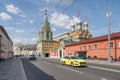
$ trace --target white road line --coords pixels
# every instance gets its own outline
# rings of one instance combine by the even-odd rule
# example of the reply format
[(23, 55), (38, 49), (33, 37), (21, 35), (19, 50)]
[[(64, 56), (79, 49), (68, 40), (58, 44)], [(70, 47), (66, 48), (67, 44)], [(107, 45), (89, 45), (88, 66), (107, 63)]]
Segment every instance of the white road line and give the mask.
[(108, 79), (102, 78), (100, 79), (102, 80), (106, 80)]
[(114, 72), (120, 73), (120, 70), (118, 70), (107, 68), (100, 67), (92, 66), (88, 66), (91, 68), (103, 70)]
[(75, 72), (82, 74), (83, 72), (75, 70), (65, 67), (57, 65), (56, 66), (58, 67), (69, 70)]

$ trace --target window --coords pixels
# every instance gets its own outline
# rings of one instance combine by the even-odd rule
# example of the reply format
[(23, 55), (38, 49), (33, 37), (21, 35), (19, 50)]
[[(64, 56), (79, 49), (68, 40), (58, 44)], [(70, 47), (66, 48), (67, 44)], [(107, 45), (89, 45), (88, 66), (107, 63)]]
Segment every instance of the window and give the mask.
[(44, 47), (46, 47), (46, 43), (44, 41), (43, 46)]
[(81, 50), (81, 47), (78, 48)]
[(119, 43), (119, 49), (120, 47), (120, 41)]
[(47, 32), (46, 35), (47, 38), (49, 38), (49, 32)]
[(42, 32), (42, 38), (44, 38), (44, 32)]
[(97, 47), (97, 44), (94, 44), (94, 49), (98, 48)]
[(84, 46), (84, 51), (86, 48), (86, 46)]
[(88, 45), (88, 49), (91, 49), (91, 47), (92, 46)]
[(54, 49), (54, 52), (57, 52), (58, 50), (59, 49)]
[(49, 43), (49, 47), (52, 47), (52, 43)]
[(63, 58), (67, 59), (71, 59), (67, 56)]
[(113, 42), (110, 42), (110, 47), (113, 47)]
[(73, 53), (68, 53), (69, 56), (73, 55), (71, 54)]

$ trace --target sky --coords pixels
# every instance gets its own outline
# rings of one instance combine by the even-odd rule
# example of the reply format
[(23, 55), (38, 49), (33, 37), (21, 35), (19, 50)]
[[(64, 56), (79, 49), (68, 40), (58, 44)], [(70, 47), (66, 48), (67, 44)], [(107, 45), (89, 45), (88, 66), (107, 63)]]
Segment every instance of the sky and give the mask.
[[(48, 20), (50, 24), (52, 32), (53, 32), (53, 36), (55, 36), (66, 32), (70, 32), (71, 30), (71, 29), (70, 25), (74, 23), (75, 25), (78, 20), (78, 15), (80, 11), (80, 18), (83, 24), (86, 22), (88, 23), (88, 29), (91, 34), (95, 37), (105, 35), (109, 34), (108, 33), (108, 18), (106, 15), (108, 8), (107, 0), (0, 0), (0, 25), (2, 25), (5, 29), (10, 37), (14, 43), (15, 44), (22, 43), (26, 44), (35, 43), (38, 41), (38, 33), (40, 30), (42, 22), (44, 15), (44, 9), (47, 9), (48, 15)], [(120, 4), (119, 6), (120, 0), (109, 0), (109, 4), (110, 10), (112, 14), (110, 18), (110, 23), (111, 33), (120, 32)], [(81, 27), (84, 29), (84, 26)]]

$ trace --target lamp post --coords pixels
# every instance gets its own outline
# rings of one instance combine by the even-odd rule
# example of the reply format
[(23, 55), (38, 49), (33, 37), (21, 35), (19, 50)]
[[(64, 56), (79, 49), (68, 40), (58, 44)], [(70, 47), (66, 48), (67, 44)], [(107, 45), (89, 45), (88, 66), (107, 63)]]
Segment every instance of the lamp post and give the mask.
[(0, 34), (0, 61), (2, 57), (1, 56), (1, 42), (2, 36)]
[(111, 50), (110, 37), (110, 20), (111, 14), (109, 4), (109, 0), (107, 0), (108, 8), (107, 16), (108, 18), (108, 63), (111, 63)]

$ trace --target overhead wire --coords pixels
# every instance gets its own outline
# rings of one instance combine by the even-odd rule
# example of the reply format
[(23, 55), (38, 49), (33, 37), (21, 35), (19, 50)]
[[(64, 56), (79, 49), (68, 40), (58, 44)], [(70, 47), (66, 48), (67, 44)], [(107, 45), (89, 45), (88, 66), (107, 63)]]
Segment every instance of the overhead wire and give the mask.
[(64, 12), (74, 4), (79, 0), (74, 0), (69, 6), (65, 8), (62, 12)]
[[(59, 0), (59, 2), (55, 5), (54, 9), (55, 7), (56, 9), (63, 0)], [(41, 19), (40, 21), (44, 20), (43, 19), (43, 15)], [(42, 23), (41, 21), (40, 26)], [(35, 31), (39, 29), (35, 28), (37, 29)], [(30, 32), (33, 33), (35, 32)], [(48, 16), (50, 16), (49, 14)], [(38, 32), (39, 32), (40, 31), (38, 31)]]

